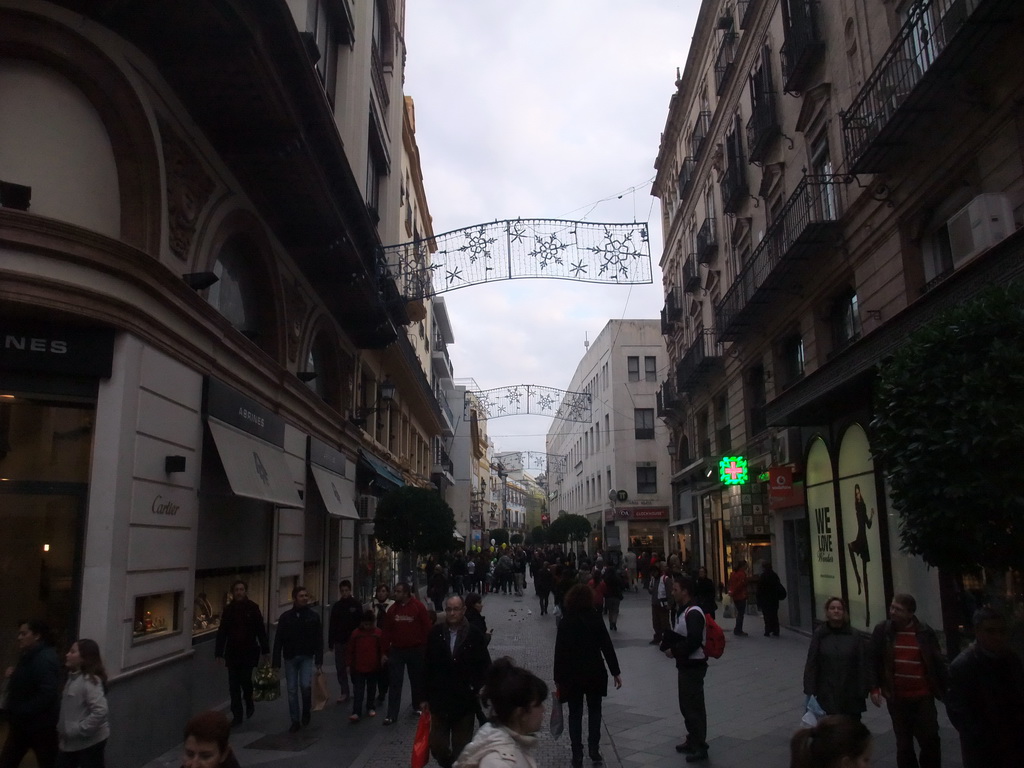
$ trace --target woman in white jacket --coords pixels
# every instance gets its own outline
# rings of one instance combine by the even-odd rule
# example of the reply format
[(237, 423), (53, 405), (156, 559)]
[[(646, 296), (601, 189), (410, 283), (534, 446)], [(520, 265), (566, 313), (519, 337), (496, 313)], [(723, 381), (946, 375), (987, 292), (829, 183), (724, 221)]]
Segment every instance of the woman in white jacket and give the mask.
[(455, 768), (538, 768), (533, 752), (538, 738), (534, 735), (542, 727), (548, 690), (543, 680), (527, 670), (514, 666), (512, 660), (506, 657), (494, 662), (488, 671), (481, 694), (484, 704), (490, 705), (491, 721), (482, 726), (473, 739), (462, 751), (455, 764)]
[(104, 768), (104, 751), (109, 734), (108, 707), (106, 697), (106, 675), (99, 652), (98, 644), (92, 640), (83, 638), (74, 643), (66, 656), (66, 666), (70, 674), (63, 690), (58, 725), (59, 751), (56, 768)]

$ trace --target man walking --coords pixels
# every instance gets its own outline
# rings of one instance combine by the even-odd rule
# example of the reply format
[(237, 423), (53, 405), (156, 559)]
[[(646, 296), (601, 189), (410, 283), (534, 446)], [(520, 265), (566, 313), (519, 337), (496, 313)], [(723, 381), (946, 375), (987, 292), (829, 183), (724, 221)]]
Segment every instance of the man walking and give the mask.
[[(311, 690), (313, 667), (321, 669), (323, 661), (323, 640), (322, 623), (318, 614), (309, 606), (310, 598), (308, 591), (303, 586), (297, 586), (292, 590), (293, 607), (280, 616), (274, 641), (272, 666), (280, 669), (283, 656), (285, 669), (291, 725), (289, 732), (294, 733), (311, 721)], [(299, 701), (301, 691), (301, 718)]]
[(734, 632), (735, 636), (748, 636), (743, 630), (744, 620), (748, 595), (747, 590), (747, 584), (748, 580), (746, 572), (747, 564), (744, 560), (740, 560), (735, 563), (733, 572), (730, 576), (728, 587), (728, 593), (732, 599), (736, 614)]
[[(373, 611), (375, 618), (375, 625), (383, 634), (383, 630), (388, 609), (396, 602), (390, 598), (390, 589), (386, 583), (379, 583), (376, 588), (374, 598), (365, 606), (365, 610)], [(376, 681), (377, 699), (377, 705), (384, 703), (390, 684), (389, 669), (386, 662), (382, 662)]]
[[(874, 627), (870, 644), (874, 684), (871, 693), (871, 701), (878, 707), (884, 695), (896, 739), (898, 768), (941, 768), (941, 749), (935, 701), (943, 699), (947, 686), (947, 668), (935, 631), (916, 618), (916, 600), (910, 594), (895, 594), (889, 608), (889, 619)], [(915, 738), (920, 748), (920, 759), (915, 753), (914, 744)]]
[(663, 632), (669, 628), (670, 614), (669, 602), (671, 598), (671, 578), (669, 574), (669, 564), (663, 560), (658, 566), (658, 573), (651, 576), (650, 590), (651, 598), (653, 637), (649, 644), (656, 645), (661, 644)]
[(478, 692), (483, 683), (485, 674), (491, 662), (484, 634), (466, 620), (466, 610), (462, 597), (452, 596), (445, 601), (445, 618), (443, 623), (434, 626), (429, 632), (425, 654), (425, 694), (430, 713), (430, 751), (442, 768), (450, 768), (462, 750), (472, 738), (478, 703)]
[(762, 612), (764, 623), (764, 637), (780, 637), (779, 609), (780, 603), (786, 594), (778, 574), (774, 571), (770, 562), (766, 559), (762, 564), (762, 573), (757, 582), (757, 591), (756, 595), (758, 607)]
[(247, 584), (239, 579), (231, 587), (232, 600), (223, 610), (215, 641), (215, 658), (227, 668), (233, 727), (240, 725), (243, 720), (243, 699), (246, 718), (251, 718), (255, 710), (253, 698), (253, 671), (262, 656), (269, 654), (269, 641), (263, 616), (258, 606), (247, 597)]
[(383, 628), (385, 662), (389, 669), (389, 687), (388, 710), (382, 725), (389, 726), (397, 720), (400, 708), (404, 674), (407, 668), (413, 705), (418, 709), (423, 700), (422, 685), (424, 655), (428, 633), (433, 625), (424, 605), (411, 595), (409, 584), (401, 582), (395, 585), (394, 593), (396, 602), (388, 609)]
[(346, 579), (339, 583), (339, 600), (332, 606), (329, 621), (327, 645), (334, 652), (339, 686), (338, 704), (347, 701), (350, 693), (349, 676), (346, 664), (346, 645), (352, 633), (359, 627), (363, 610), (359, 601), (352, 596), (351, 582)]
[(707, 720), (704, 686), (708, 665), (704, 648), (706, 624), (703, 612), (694, 600), (695, 584), (690, 576), (678, 575), (673, 578), (671, 595), (678, 609), (678, 618), (673, 631), (667, 632), (661, 646), (667, 657), (675, 659), (677, 668), (678, 702), (687, 732), (686, 740), (676, 746), (676, 751), (686, 755), (686, 762), (700, 762), (708, 759)]
[(982, 607), (973, 614), (975, 642), (956, 657), (950, 666), (949, 690), (945, 702), (948, 716), (959, 733), (964, 768), (1008, 768), (1019, 763), (1024, 755), (1024, 664), (1011, 648), (1006, 620), (995, 608)]

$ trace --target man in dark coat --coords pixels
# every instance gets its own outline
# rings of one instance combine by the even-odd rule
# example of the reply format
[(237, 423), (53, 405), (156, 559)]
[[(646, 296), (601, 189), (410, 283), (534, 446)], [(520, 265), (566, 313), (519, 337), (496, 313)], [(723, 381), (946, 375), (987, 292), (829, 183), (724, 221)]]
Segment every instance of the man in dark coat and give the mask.
[[(309, 607), (310, 599), (308, 591), (301, 585), (293, 589), (293, 607), (280, 616), (273, 646), (273, 668), (280, 668), (283, 656), (285, 667), (291, 725), (290, 732), (294, 733), (310, 722), (313, 666), (320, 670), (323, 662), (323, 639), (322, 624), (319, 614)], [(302, 708), (300, 721), (299, 699), (300, 691)]]
[(60, 683), (60, 667), (55, 650), (50, 640), (50, 629), (43, 621), (33, 620), (20, 624), (17, 638), (20, 654), (16, 667), (7, 669), (5, 673), (8, 680), (6, 710), (9, 724), (7, 738), (0, 753), (0, 765), (17, 767), (26, 753), (31, 749), (40, 768), (53, 768), (58, 753), (57, 726), (61, 698)]
[(215, 641), (215, 658), (227, 668), (233, 727), (242, 724), (243, 700), (245, 707), (245, 716), (251, 719), (255, 710), (253, 698), (253, 671), (262, 656), (269, 654), (269, 642), (264, 619), (258, 605), (247, 598), (247, 584), (239, 579), (231, 587), (232, 600), (223, 610)]
[(339, 599), (332, 607), (330, 612), (327, 646), (334, 651), (339, 685), (338, 704), (348, 700), (350, 692), (349, 677), (345, 661), (346, 657), (346, 645), (352, 633), (359, 627), (363, 609), (361, 604), (352, 594), (351, 582), (346, 579), (339, 582)]
[(766, 560), (762, 562), (762, 573), (757, 581), (756, 592), (757, 604), (762, 613), (764, 621), (764, 637), (780, 637), (780, 625), (778, 615), (780, 602), (785, 596), (785, 592), (778, 574), (774, 571), (770, 562)]
[(660, 647), (669, 658), (674, 658), (677, 670), (678, 705), (687, 731), (686, 739), (676, 746), (676, 751), (686, 755), (686, 762), (700, 762), (708, 759), (707, 716), (704, 688), (708, 667), (707, 656), (704, 649), (706, 622), (703, 612), (695, 600), (695, 584), (689, 576), (677, 575), (672, 579), (671, 596), (678, 609), (678, 615), (674, 629), (665, 632)]
[(1024, 664), (1010, 647), (1006, 619), (993, 608), (983, 607), (974, 613), (975, 642), (955, 659), (950, 666), (949, 690), (945, 702), (948, 716), (959, 733), (964, 768), (1007, 768), (1019, 764), (1024, 754)]
[(466, 610), (462, 597), (452, 596), (445, 601), (445, 622), (433, 626), (428, 635), (425, 657), (425, 690), (431, 718), (430, 737), (430, 751), (442, 768), (450, 768), (461, 751), (472, 739), (478, 700), (478, 693), (491, 662), (484, 634), (466, 620)]

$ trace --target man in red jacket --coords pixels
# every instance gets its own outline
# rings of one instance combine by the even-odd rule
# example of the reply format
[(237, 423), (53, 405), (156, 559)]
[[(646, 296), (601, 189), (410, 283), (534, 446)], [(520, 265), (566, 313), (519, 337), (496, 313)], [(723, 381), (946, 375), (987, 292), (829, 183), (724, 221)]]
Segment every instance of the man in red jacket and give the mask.
[(418, 711), (426, 700), (423, 690), (423, 666), (428, 634), (433, 624), (426, 609), (420, 601), (413, 597), (408, 584), (400, 582), (394, 588), (395, 603), (388, 609), (383, 626), (385, 662), (389, 668), (390, 683), (387, 715), (382, 725), (390, 725), (396, 721), (400, 710), (404, 673), (407, 666), (413, 705)]

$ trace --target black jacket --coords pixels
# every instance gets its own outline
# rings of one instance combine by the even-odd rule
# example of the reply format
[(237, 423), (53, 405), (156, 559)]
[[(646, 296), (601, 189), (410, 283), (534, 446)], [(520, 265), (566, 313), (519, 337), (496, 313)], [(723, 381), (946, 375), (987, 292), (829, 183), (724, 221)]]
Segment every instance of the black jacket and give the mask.
[[(889, 699), (893, 694), (894, 684), (894, 654), (893, 649), (896, 632), (891, 622), (887, 620), (878, 624), (873, 630), (870, 645), (871, 667), (871, 686), (880, 688), (882, 693)], [(933, 629), (915, 618), (917, 624), (916, 637), (921, 653), (924, 675), (935, 698), (943, 700), (948, 684), (948, 666), (940, 648), (937, 636)]]
[(825, 712), (831, 715), (838, 714), (859, 717), (866, 709), (865, 700), (870, 689), (870, 667), (867, 648), (867, 638), (847, 624), (835, 630), (826, 623), (818, 627), (812, 636), (804, 669), (803, 687), (805, 695), (814, 695)]
[(762, 611), (766, 610), (773, 611), (778, 609), (783, 593), (783, 588), (778, 574), (773, 570), (765, 570), (756, 581), (756, 597), (757, 605)]
[(272, 666), (280, 668), (282, 656), (286, 660), (299, 656), (313, 656), (316, 666), (321, 666), (323, 662), (323, 639), (322, 622), (317, 612), (308, 606), (300, 608), (294, 606), (280, 616), (274, 641)]
[(608, 669), (614, 677), (620, 675), (620, 666), (608, 631), (597, 610), (589, 610), (582, 614), (572, 614), (564, 616), (559, 623), (556, 634), (553, 676), (563, 699), (590, 693), (607, 696)]
[(59, 712), (61, 696), (60, 679), (60, 666), (55, 649), (50, 645), (38, 642), (22, 652), (9, 679), (7, 709), (11, 717), (52, 718), (55, 724)]
[(329, 648), (333, 648), (335, 644), (345, 644), (354, 630), (359, 627), (363, 610), (362, 605), (356, 598), (351, 596), (347, 598), (341, 598), (332, 606), (329, 621), (328, 637), (327, 644)]
[[(681, 608), (673, 601), (680, 616), (685, 616), (686, 635), (677, 632), (673, 629), (663, 632), (660, 650), (671, 650), (672, 655), (676, 662), (677, 670), (685, 667), (706, 666), (708, 662), (705, 654), (700, 658), (690, 658), (703, 646), (706, 626), (706, 621), (702, 611), (695, 601), (692, 600)], [(678, 628), (678, 617), (674, 626)]]
[(257, 666), (260, 654), (268, 654), (270, 648), (265, 623), (258, 605), (250, 600), (246, 599), (241, 601), (232, 600), (223, 610), (215, 641), (215, 658), (224, 658), (227, 665), (234, 666)]
[(430, 709), (446, 716), (456, 718), (476, 710), (478, 700), (477, 695), (491, 661), (487, 648), (487, 640), (480, 630), (466, 621), (457, 633), (454, 655), (450, 648), (450, 635), (448, 626), (444, 623), (436, 625), (429, 631), (425, 654), (425, 690)]

